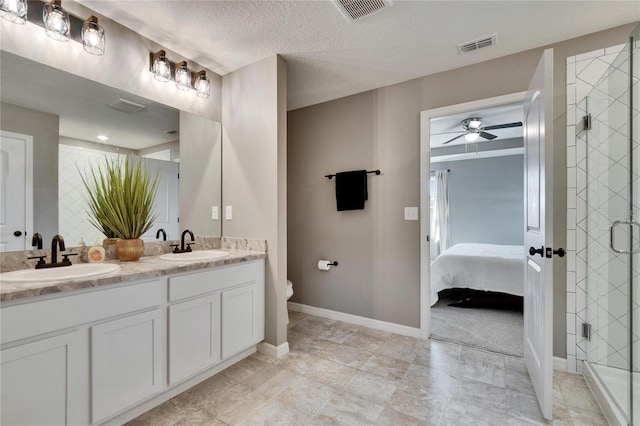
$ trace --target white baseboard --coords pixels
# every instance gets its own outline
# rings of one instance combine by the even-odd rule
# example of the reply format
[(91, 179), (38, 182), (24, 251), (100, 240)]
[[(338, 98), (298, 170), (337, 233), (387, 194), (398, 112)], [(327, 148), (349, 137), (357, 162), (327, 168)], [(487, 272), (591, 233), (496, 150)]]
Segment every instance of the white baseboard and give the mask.
[(277, 347), (271, 344), (267, 343), (263, 341), (258, 344), (257, 349), (259, 352), (269, 357), (277, 358), (281, 358), (285, 356), (289, 353), (289, 346), (288, 341), (278, 346)]
[(288, 308), (289, 310), (341, 321), (353, 324), (389, 332), (416, 338), (420, 338), (420, 329), (403, 325), (383, 321), (355, 315), (335, 311), (292, 302), (288, 302)]
[(563, 371), (567, 371), (567, 359), (553, 356), (553, 369), (556, 370)]

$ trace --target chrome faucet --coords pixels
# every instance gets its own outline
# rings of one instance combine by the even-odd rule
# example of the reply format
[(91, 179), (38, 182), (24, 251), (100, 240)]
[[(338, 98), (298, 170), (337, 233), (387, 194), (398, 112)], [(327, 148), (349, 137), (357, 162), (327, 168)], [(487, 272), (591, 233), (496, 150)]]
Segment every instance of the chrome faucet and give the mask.
[(36, 233), (33, 234), (31, 243), (32, 247), (36, 247), (38, 250), (42, 250), (43, 248), (43, 243), (41, 234), (36, 232)]
[[(52, 240), (51, 247), (51, 263), (47, 264), (45, 261), (46, 255), (38, 256), (28, 257), (28, 259), (39, 259), (35, 267), (35, 269), (58, 267), (71, 266), (72, 264), (68, 257), (77, 255), (77, 253), (62, 253), (63, 259), (59, 263), (57, 259), (58, 255), (58, 250), (65, 251), (66, 249), (63, 237), (60, 235), (55, 235)], [(40, 240), (40, 246), (42, 244)], [(34, 237), (35, 240), (35, 234)]]
[[(195, 245), (195, 238), (193, 232), (187, 229), (182, 232), (180, 248), (178, 248), (178, 244), (174, 244), (170, 246), (174, 248), (173, 253), (177, 254), (180, 253), (191, 252), (192, 250), (191, 245)], [(186, 249), (185, 246), (185, 235), (189, 234), (191, 241), (186, 243)]]
[(163, 241), (166, 241), (166, 237), (167, 238), (165, 230), (163, 228), (159, 228), (161, 229), (158, 229), (156, 235), (156, 239), (159, 239), (161, 234), (162, 234), (163, 238)]

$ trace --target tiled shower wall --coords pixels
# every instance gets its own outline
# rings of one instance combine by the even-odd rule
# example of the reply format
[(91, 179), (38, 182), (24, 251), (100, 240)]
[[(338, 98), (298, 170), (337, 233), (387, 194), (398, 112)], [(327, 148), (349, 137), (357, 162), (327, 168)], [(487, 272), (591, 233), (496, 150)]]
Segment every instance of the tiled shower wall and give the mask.
[(621, 45), (566, 58), (567, 105), (567, 133), (566, 137), (567, 149), (567, 275), (566, 279), (567, 293), (567, 371), (582, 373), (582, 360), (587, 359), (588, 341), (581, 336), (581, 327), (583, 322), (587, 322), (587, 263), (588, 259), (587, 252), (587, 146), (581, 123), (582, 116), (586, 114), (584, 110), (585, 99), (625, 46)]

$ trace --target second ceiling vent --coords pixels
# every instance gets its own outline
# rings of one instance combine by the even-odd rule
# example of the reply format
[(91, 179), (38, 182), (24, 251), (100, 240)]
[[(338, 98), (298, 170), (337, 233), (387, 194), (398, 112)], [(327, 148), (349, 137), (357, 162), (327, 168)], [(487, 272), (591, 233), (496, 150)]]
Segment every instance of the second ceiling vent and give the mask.
[(496, 39), (497, 35), (495, 34), (488, 36), (484, 37), (471, 41), (459, 44), (458, 47), (460, 53), (469, 53), (483, 48), (492, 46), (496, 44)]
[(393, 0), (334, 0), (334, 3), (338, 9), (349, 22), (353, 22), (364, 18), (374, 13), (393, 5)]

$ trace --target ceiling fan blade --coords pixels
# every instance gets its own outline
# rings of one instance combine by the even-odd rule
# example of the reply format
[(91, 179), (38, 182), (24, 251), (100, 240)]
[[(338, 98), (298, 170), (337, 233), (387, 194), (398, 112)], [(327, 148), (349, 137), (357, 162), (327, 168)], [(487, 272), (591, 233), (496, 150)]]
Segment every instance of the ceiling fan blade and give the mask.
[(432, 136), (435, 135), (455, 134), (456, 133), (464, 133), (467, 131), (463, 130), (459, 130), (457, 131), (440, 132), (438, 133), (431, 133)]
[(482, 130), (490, 130), (508, 128), (516, 127), (520, 127), (524, 124), (521, 122), (514, 122), (512, 123), (508, 123), (497, 125), (483, 127)]
[(480, 137), (481, 137), (488, 140), (492, 140), (496, 138), (497, 138), (497, 136), (492, 134), (482, 131), (479, 133)]
[(460, 135), (455, 137), (441, 144), (443, 145), (447, 144), (451, 142), (464, 136), (464, 134), (462, 134)]

